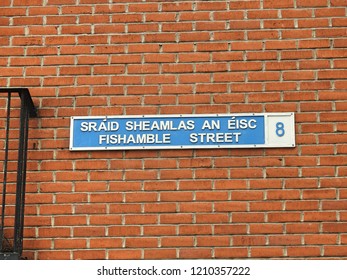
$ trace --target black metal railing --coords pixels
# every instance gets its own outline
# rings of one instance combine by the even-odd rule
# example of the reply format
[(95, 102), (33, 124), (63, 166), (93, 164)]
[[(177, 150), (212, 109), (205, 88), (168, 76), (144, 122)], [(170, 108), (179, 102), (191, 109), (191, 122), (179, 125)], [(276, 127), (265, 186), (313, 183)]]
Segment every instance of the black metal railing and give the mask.
[(20, 259), (22, 254), (23, 246), (24, 214), (26, 178), (26, 170), (28, 143), (29, 118), (38, 116), (29, 91), (27, 88), (0, 88), (0, 96), (4, 95), (3, 100), (5, 105), (3, 109), (6, 110), (4, 121), (4, 132), (1, 137), (3, 141), (4, 151), (1, 158), (3, 160), (2, 187), (1, 221), (0, 228), (0, 259)]

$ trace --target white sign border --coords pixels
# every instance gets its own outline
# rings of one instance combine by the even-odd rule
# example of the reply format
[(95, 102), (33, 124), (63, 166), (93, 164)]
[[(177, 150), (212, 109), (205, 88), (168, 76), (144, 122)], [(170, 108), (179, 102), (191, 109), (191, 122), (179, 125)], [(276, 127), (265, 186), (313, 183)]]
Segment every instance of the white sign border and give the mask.
[[(220, 149), (251, 148), (293, 148), (296, 146), (295, 137), (295, 116), (294, 112), (286, 112), (282, 113), (239, 113), (217, 114), (173, 114), (151, 115), (122, 115), (100, 116), (74, 116), (70, 117), (70, 128), (69, 151), (90, 151), (113, 150), (143, 150), (148, 149), (152, 150), (183, 149)], [(229, 116), (264, 116), (265, 140), (265, 144), (230, 145), (186, 145), (180, 146), (174, 145), (164, 146), (141, 146), (130, 146), (125, 148), (124, 146), (94, 147), (73, 147), (73, 127), (75, 119), (98, 119), (125, 118), (130, 119), (153, 118), (161, 118), (194, 117), (198, 118), (203, 117), (227, 117)], [(269, 143), (268, 118), (276, 116), (283, 117), (290, 117), (290, 138), (290, 143), (288, 144)]]

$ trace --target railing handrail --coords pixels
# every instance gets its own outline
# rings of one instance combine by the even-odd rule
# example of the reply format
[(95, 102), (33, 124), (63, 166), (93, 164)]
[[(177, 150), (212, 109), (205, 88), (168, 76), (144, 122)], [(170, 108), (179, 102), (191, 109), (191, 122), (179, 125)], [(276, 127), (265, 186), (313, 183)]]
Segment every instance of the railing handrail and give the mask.
[(17, 92), (19, 94), (20, 98), (26, 98), (27, 106), (28, 106), (29, 116), (30, 117), (32, 118), (37, 117), (37, 111), (32, 99), (30, 92), (28, 88), (0, 88), (0, 93), (15, 93)]

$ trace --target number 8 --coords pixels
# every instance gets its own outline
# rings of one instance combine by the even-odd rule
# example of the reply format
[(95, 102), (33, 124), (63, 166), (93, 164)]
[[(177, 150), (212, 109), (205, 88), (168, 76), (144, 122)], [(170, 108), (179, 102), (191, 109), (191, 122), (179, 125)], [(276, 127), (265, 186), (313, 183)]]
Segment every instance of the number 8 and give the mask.
[(279, 137), (281, 137), (285, 135), (284, 125), (283, 122), (277, 122), (276, 125), (276, 135)]

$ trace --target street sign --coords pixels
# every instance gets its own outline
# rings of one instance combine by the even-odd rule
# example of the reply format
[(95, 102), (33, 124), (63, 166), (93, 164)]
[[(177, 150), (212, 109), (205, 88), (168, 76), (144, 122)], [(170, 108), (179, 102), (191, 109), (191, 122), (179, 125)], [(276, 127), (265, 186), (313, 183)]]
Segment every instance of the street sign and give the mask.
[(295, 147), (295, 132), (294, 113), (252, 113), (246, 114), (170, 115), (150, 115), (79, 117), (71, 117), (70, 136), (70, 150), (74, 151), (83, 150), (123, 150), (146, 149), (185, 149), (242, 148)]

